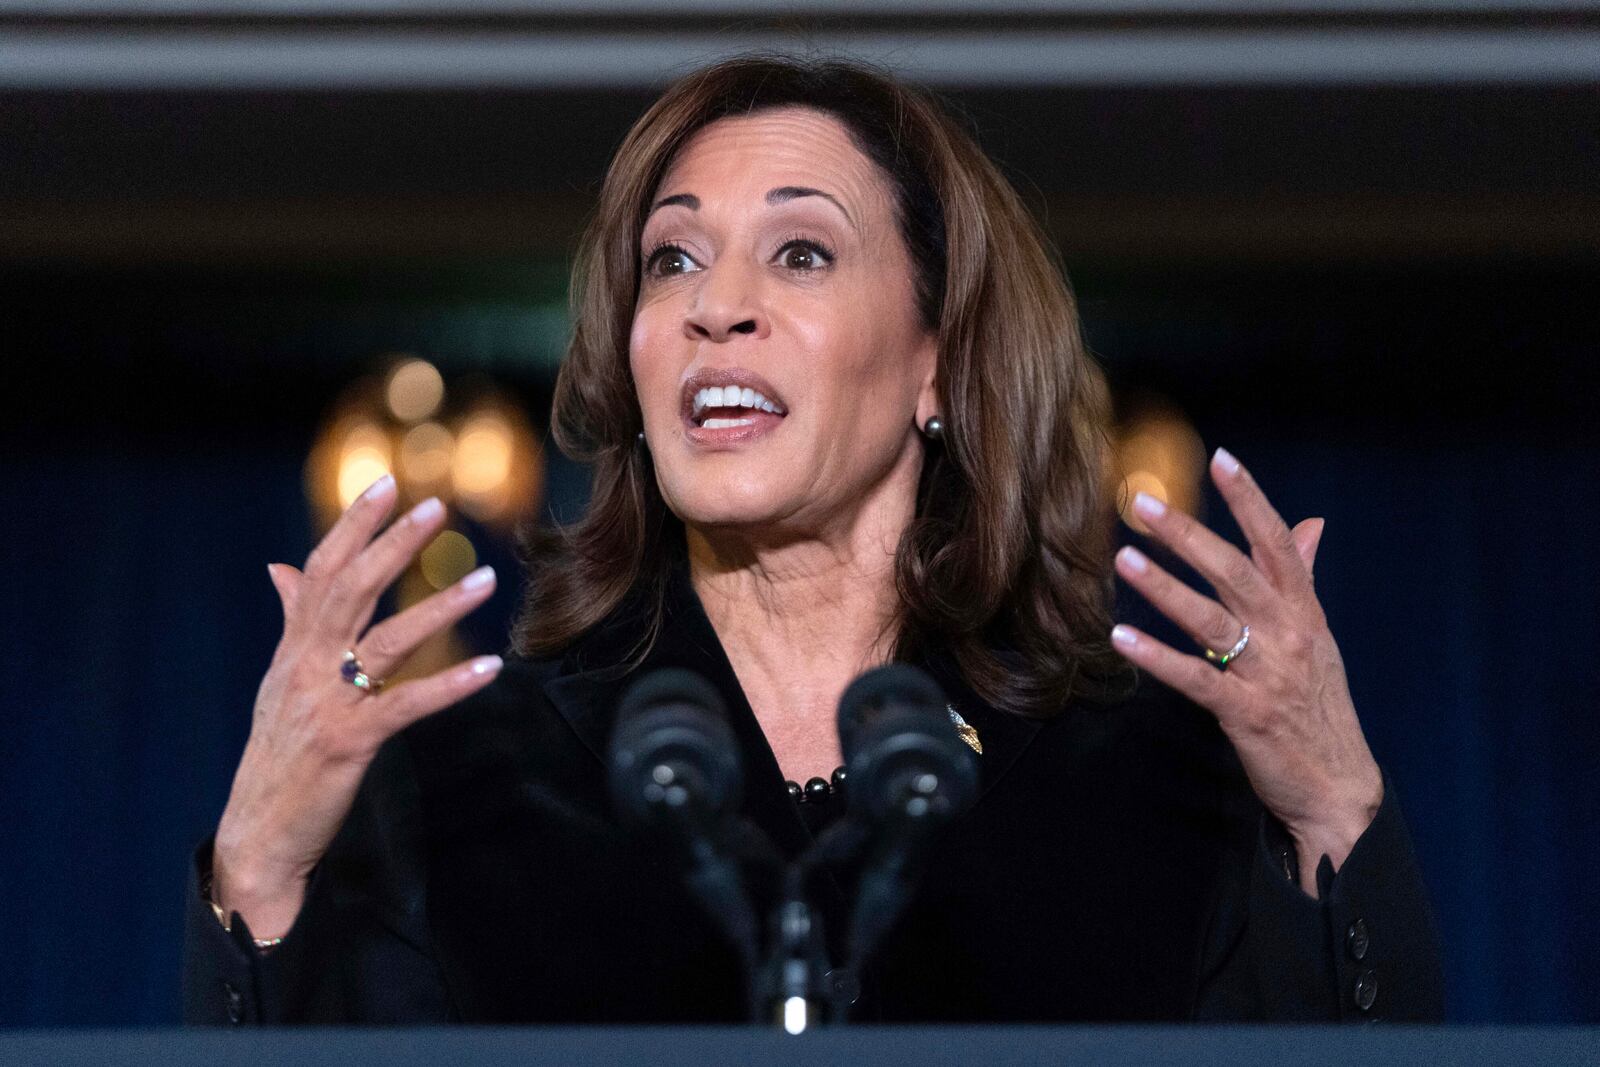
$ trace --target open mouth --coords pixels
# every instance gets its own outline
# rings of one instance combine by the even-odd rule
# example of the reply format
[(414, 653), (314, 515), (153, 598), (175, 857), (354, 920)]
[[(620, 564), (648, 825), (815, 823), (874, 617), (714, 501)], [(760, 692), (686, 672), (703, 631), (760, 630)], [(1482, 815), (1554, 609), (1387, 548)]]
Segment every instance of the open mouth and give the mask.
[(763, 393), (752, 388), (731, 385), (723, 387), (712, 386), (698, 390), (692, 399), (691, 420), (703, 428), (714, 429), (743, 424), (753, 424), (756, 413), (772, 414), (781, 418), (786, 413)]
[(698, 373), (685, 383), (683, 395), (683, 412), (693, 438), (704, 440), (733, 440), (759, 435), (776, 426), (788, 413), (787, 407), (768, 383), (751, 373), (737, 370)]

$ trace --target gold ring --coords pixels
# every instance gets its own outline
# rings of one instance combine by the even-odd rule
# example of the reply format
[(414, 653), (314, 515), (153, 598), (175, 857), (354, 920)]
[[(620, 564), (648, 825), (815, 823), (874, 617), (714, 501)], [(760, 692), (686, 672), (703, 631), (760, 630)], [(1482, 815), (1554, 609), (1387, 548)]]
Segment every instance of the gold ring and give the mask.
[(339, 673), (343, 679), (360, 689), (370, 693), (378, 693), (384, 686), (384, 680), (370, 676), (365, 670), (354, 650), (348, 648), (344, 653)]

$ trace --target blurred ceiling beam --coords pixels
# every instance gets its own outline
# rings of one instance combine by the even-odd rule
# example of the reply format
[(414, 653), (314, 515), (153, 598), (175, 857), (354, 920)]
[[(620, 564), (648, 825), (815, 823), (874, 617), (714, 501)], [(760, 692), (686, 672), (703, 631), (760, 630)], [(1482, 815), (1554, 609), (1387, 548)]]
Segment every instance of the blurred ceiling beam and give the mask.
[(996, 0), (864, 0), (807, 4), (737, 0), (616, 0), (608, 3), (516, 0), (331, 0), (239, 0), (229, 3), (188, 0), (0, 0), (0, 88), (131, 90), (214, 89), (645, 89), (719, 56), (759, 48), (786, 47), (876, 60), (915, 80), (946, 88), (1079, 86), (1587, 84), (1600, 79), (1600, 12), (1593, 3), (1564, 0), (1050, 0), (1029, 4)]

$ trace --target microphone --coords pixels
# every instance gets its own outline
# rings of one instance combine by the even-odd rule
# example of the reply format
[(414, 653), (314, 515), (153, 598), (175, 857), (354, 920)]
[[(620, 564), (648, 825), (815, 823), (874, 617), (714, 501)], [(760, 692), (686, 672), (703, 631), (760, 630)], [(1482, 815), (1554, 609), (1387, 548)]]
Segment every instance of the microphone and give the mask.
[(743, 781), (737, 742), (725, 718), (722, 700), (712, 685), (689, 670), (668, 669), (651, 673), (632, 685), (621, 699), (608, 748), (609, 782), (615, 807), (623, 822), (641, 830), (663, 834), (679, 845), (685, 885), (739, 953), (748, 977), (754, 973), (760, 927), (737, 861), (730, 853)]
[(918, 668), (898, 664), (873, 669), (852, 682), (841, 697), (838, 718), (839, 735), (845, 761), (852, 814), (875, 826), (892, 826), (904, 834), (937, 828), (960, 814), (974, 800), (979, 780), (975, 754), (960, 738), (950, 724), (944, 695), (932, 678)]
[(711, 684), (689, 670), (667, 669), (648, 674), (630, 687), (620, 701), (609, 745), (610, 784), (616, 807), (623, 820), (638, 828), (674, 828), (691, 833), (708, 832), (719, 820), (737, 808), (743, 783), (737, 744), (725, 717), (722, 700)]
[(891, 665), (868, 672), (852, 683), (841, 697), (838, 720), (841, 745), (846, 762), (850, 817), (867, 829), (872, 851), (860, 874), (847, 942), (848, 969), (859, 968), (892, 926), (913, 893), (922, 857), (937, 832), (967, 809), (976, 797), (979, 776), (975, 755), (950, 725), (944, 693), (927, 674), (907, 665)]

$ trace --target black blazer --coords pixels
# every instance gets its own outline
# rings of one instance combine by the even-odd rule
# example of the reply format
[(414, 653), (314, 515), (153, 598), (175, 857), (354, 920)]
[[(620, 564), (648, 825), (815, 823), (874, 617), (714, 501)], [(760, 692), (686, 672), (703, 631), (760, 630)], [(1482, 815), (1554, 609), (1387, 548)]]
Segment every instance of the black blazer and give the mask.
[[(1153, 683), (1118, 705), (1074, 704), (1045, 724), (985, 706), (944, 660), (925, 663), (982, 740), (980, 799), (938, 846), (911, 906), (865, 970), (855, 1021), (1237, 1020), (1441, 1019), (1442, 979), (1437, 931), (1391, 781), (1379, 812), (1335, 878), (1324, 859), (1315, 901), (1294, 883), (1294, 849), (1254, 796), (1231, 748), (1210, 715)], [(614, 702), (630, 680), (606, 669), (624, 659), (642, 633), (642, 614), (626, 607), (556, 660), (509, 660), (495, 684), (390, 740), (370, 768), (353, 811), (312, 879), (303, 911), (281, 947), (258, 955), (238, 917), (226, 935), (201, 895), (211, 842), (197, 849), (187, 908), (184, 1014), (190, 1023), (263, 1022), (741, 1022), (746, 1014), (739, 960), (682, 887), (668, 854), (621, 831), (610, 811), (603, 760)], [(682, 666), (703, 674), (723, 693), (745, 765), (744, 812), (791, 856), (813, 839), (696, 596), (681, 573), (668, 596), (668, 624), (642, 669)], [(844, 931), (849, 870), (821, 880), (824, 927), (835, 938)]]

